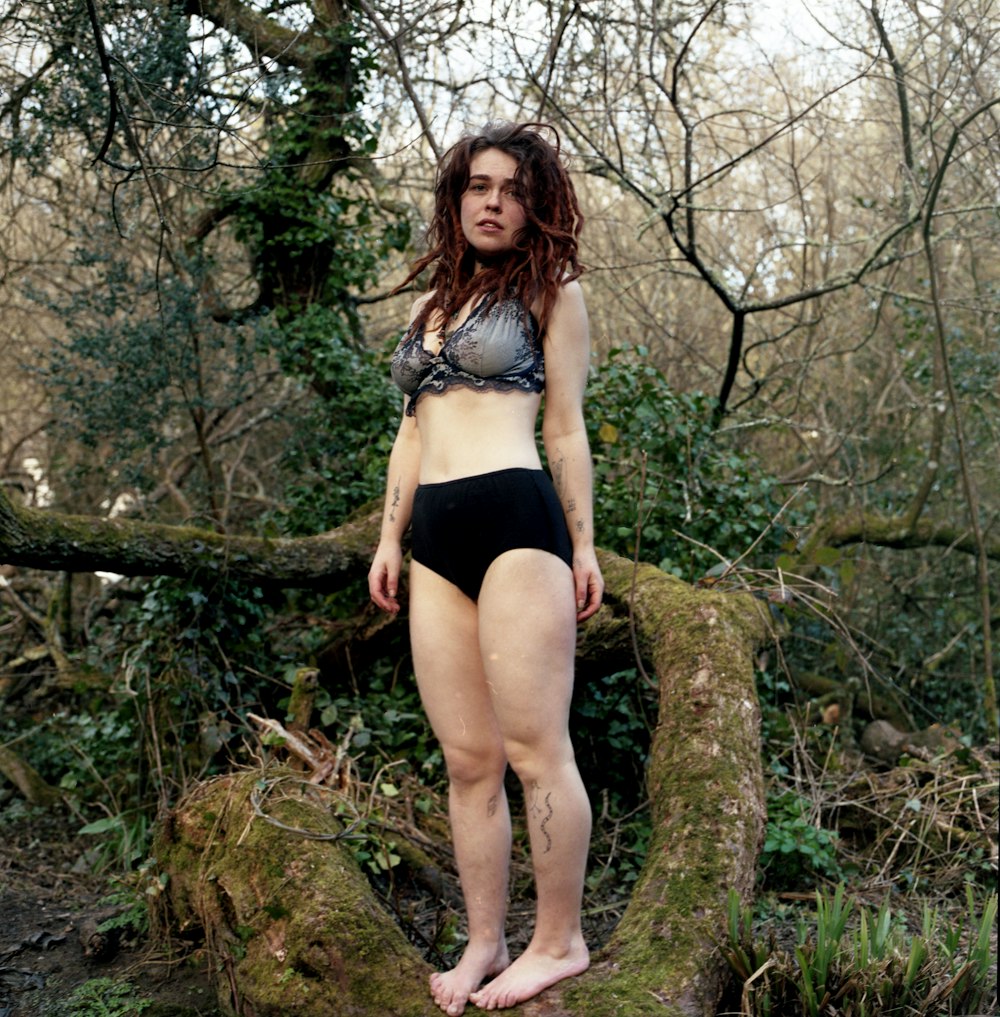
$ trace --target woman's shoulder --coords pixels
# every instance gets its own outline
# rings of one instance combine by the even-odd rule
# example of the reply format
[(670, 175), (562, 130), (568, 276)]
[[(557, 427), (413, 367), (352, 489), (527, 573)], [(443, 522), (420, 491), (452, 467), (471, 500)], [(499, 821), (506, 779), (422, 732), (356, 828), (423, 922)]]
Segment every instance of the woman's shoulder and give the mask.
[(412, 324), (424, 307), (434, 296), (435, 290), (429, 290), (416, 298), (411, 305), (408, 321), (408, 323)]
[(563, 299), (573, 301), (582, 301), (584, 298), (584, 292), (578, 276), (564, 279), (559, 288), (557, 295), (557, 299)]
[(572, 278), (563, 282), (557, 290), (549, 317), (577, 313), (585, 309), (585, 303), (584, 292), (578, 278)]
[[(559, 286), (550, 305), (549, 318), (554, 314), (563, 313), (585, 308), (584, 292), (577, 277), (565, 279)], [(540, 293), (532, 302), (530, 309), (531, 313), (537, 318), (541, 312), (544, 301), (543, 297)]]

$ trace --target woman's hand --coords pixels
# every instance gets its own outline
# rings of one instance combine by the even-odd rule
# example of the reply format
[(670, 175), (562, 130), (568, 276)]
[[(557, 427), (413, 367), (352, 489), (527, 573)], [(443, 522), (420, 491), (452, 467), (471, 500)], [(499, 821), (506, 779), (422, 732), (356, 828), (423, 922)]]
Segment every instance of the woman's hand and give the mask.
[(380, 541), (368, 575), (368, 583), (371, 600), (381, 609), (394, 615), (401, 609), (398, 599), (399, 584), (402, 566), (402, 551), (399, 545)]
[(604, 588), (604, 581), (595, 555), (592, 550), (585, 553), (573, 553), (573, 573), (576, 595), (577, 621), (581, 622), (595, 614), (601, 604)]

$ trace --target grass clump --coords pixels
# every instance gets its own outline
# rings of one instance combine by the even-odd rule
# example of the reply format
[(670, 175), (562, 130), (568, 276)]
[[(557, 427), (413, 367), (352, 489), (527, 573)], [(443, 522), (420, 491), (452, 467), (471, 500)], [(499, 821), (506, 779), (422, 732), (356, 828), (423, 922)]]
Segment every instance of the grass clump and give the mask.
[(944, 928), (935, 909), (924, 906), (920, 931), (912, 935), (884, 901), (875, 913), (864, 907), (855, 908), (841, 882), (831, 896), (817, 891), (814, 923), (798, 920), (794, 942), (779, 945), (773, 933), (764, 941), (754, 934), (751, 910), (742, 907), (734, 891), (729, 896), (728, 940), (722, 949), (735, 978), (721, 1012), (748, 1017), (780, 1017), (794, 1013), (814, 1017), (835, 1013), (839, 1017), (877, 1017), (917, 1014), (952, 1015), (986, 1013), (995, 1002), (996, 959), (990, 935), (997, 916), (997, 895), (990, 895), (979, 909), (971, 885), (967, 886), (966, 918)]

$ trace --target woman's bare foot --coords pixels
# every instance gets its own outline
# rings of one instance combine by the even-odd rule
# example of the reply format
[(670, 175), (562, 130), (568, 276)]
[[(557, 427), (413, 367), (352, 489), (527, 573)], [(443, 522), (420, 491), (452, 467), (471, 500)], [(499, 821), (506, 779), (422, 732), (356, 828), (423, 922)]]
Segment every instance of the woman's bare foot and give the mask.
[(514, 1006), (533, 997), (552, 985), (566, 978), (581, 974), (589, 965), (589, 952), (581, 938), (565, 953), (555, 956), (531, 944), (518, 959), (480, 990), (471, 992), (468, 999), (481, 1010), (495, 1010)]
[(459, 1017), (463, 1012), (470, 995), (486, 977), (500, 974), (510, 963), (506, 943), (502, 941), (499, 946), (476, 947), (469, 943), (457, 966), (450, 971), (433, 973), (430, 977), (430, 991), (435, 1003), (449, 1017)]

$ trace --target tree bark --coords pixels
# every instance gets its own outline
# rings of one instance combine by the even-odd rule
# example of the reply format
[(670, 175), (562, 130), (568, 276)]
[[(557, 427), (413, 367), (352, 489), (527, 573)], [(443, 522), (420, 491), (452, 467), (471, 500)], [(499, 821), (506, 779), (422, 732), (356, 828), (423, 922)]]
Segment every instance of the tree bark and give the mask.
[[(654, 568), (600, 552), (607, 587), (605, 607), (582, 629), (580, 647), (586, 661), (629, 666), (637, 647), (643, 667), (660, 689), (660, 715), (653, 738), (648, 773), (653, 830), (645, 865), (621, 924), (582, 977), (563, 982), (511, 1012), (530, 1017), (680, 1017), (713, 1015), (726, 975), (726, 965), (715, 945), (725, 939), (727, 891), (734, 887), (745, 901), (751, 896), (765, 819), (763, 779), (758, 741), (759, 717), (752, 672), (753, 649), (768, 636), (767, 614), (760, 603), (745, 595), (697, 591)], [(228, 1013), (264, 1016), (289, 1013), (379, 1017), (439, 1015), (427, 993), (429, 969), (378, 903), (343, 843), (307, 840), (255, 817), (250, 798), (260, 773), (220, 779), (194, 789), (161, 826), (155, 853), (168, 879), (170, 909), (187, 934), (200, 927), (219, 965), (219, 1001)], [(280, 803), (285, 824), (333, 831), (338, 827), (325, 803), (291, 793)]]
[[(142, 522), (123, 518), (70, 515), (16, 505), (0, 486), (0, 563), (55, 571), (84, 572), (105, 571), (127, 575), (165, 575), (184, 577), (209, 572), (272, 587), (319, 587), (329, 590), (341, 588), (367, 570), (378, 536), (382, 505), (363, 510), (352, 520), (324, 534), (297, 538), (262, 538), (223, 534), (199, 528)], [(963, 534), (939, 524), (924, 523), (905, 528), (901, 521), (869, 512), (837, 516), (818, 525), (803, 550), (805, 557), (814, 546), (840, 546), (860, 542), (894, 548), (945, 546), (973, 550)], [(989, 557), (1000, 557), (1000, 546), (996, 540), (986, 546)], [(592, 642), (597, 629), (587, 629), (582, 637)]]

